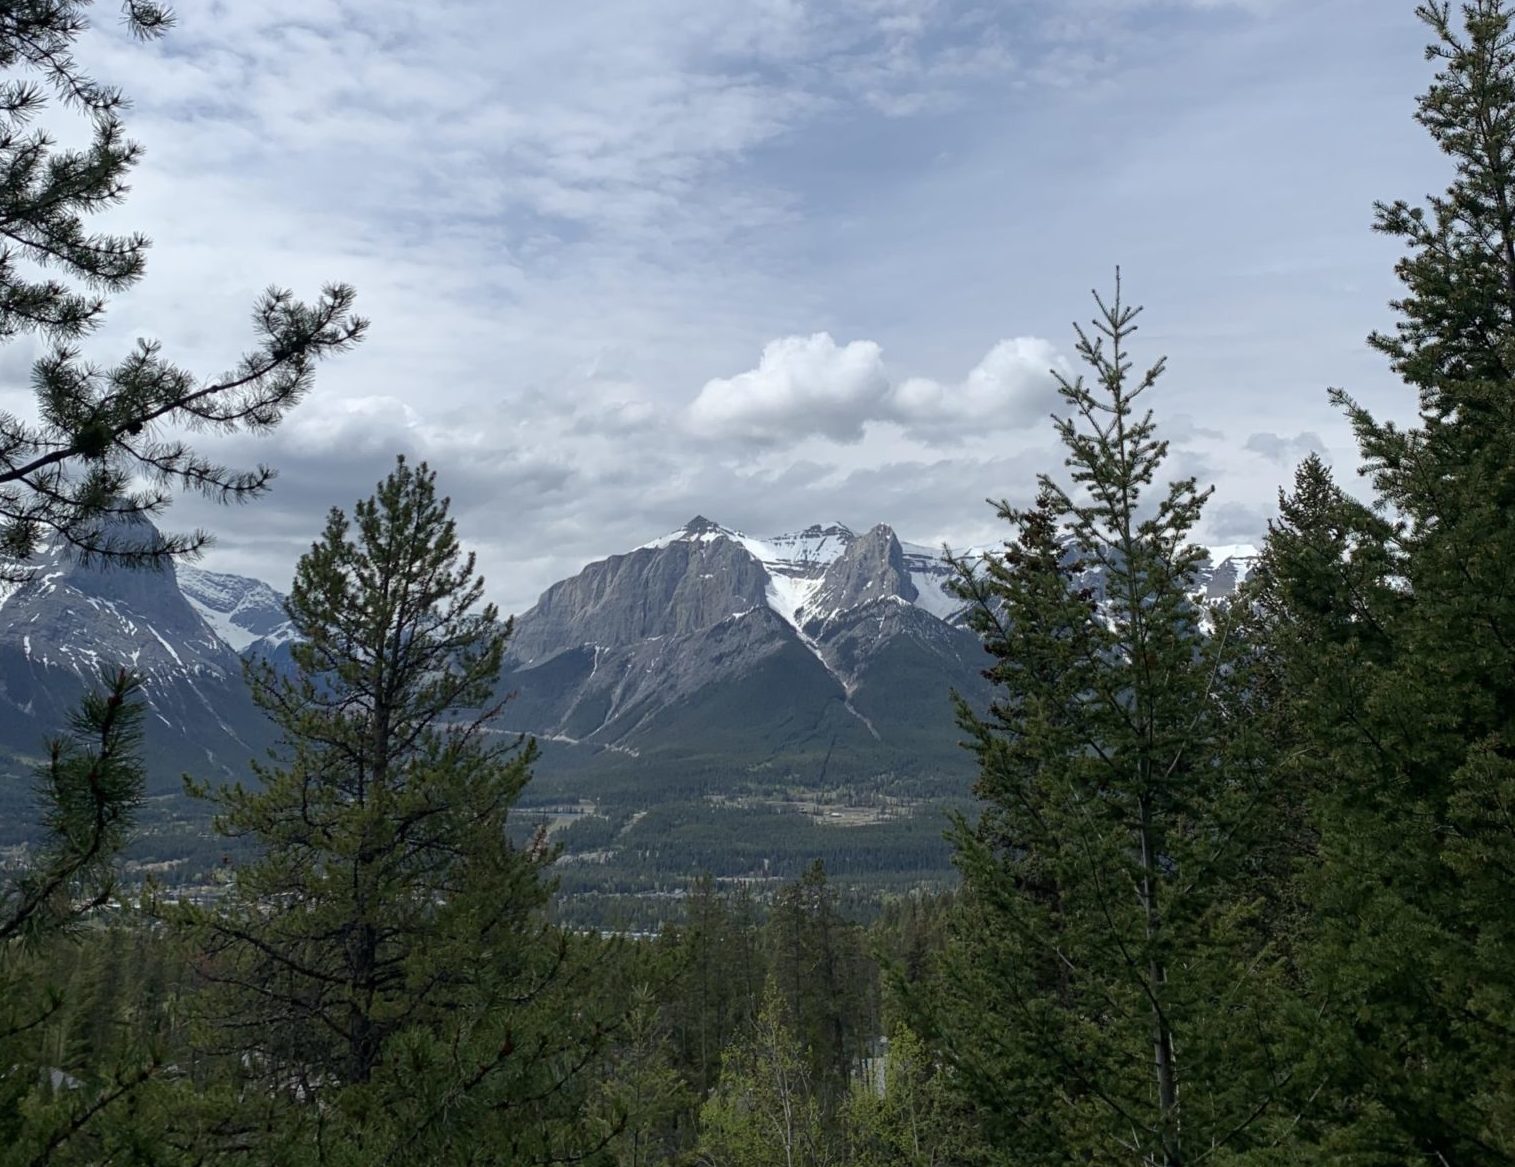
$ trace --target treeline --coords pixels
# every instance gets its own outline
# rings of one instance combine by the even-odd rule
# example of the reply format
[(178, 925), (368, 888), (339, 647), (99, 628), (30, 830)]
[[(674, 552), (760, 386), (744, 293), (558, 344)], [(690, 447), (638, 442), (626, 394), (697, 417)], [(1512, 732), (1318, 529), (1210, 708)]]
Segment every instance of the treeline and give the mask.
[[(797, 1162), (857, 1163), (938, 1162), (947, 1146), (969, 1146), (972, 1129), (961, 1101), (948, 1098), (919, 1039), (908, 1028), (880, 967), (894, 964), (916, 978), (941, 942), (949, 899), (920, 897), (896, 901), (867, 929), (844, 917), (819, 862), (801, 878), (759, 898), (745, 885), (723, 887), (707, 876), (697, 881), (676, 922), (644, 941), (579, 936), (577, 958), (595, 969), (573, 1011), (615, 1017), (582, 1069), (556, 1083), (564, 1095), (562, 1143), (577, 1143), (589, 1161), (633, 1165), (699, 1161), (770, 1163), (770, 1149), (788, 1144)], [(121, 911), (96, 914), (69, 944), (38, 953), (26, 966), (33, 983), (47, 985), (46, 1019), (7, 1049), (41, 1071), (38, 1081), (20, 1080), (13, 1117), (0, 1125), (16, 1160), (78, 1163), (216, 1161), (345, 1162), (351, 1153), (318, 1146), (253, 1146), (273, 1135), (273, 1110), (263, 1100), (229, 1102), (225, 1089), (252, 1080), (243, 1050), (208, 1046), (203, 1033), (222, 1024), (193, 1004), (206, 985), (181, 937)], [(39, 1151), (27, 1134), (51, 1120), (55, 1134), (107, 1097), (113, 1099), (50, 1150)], [(460, 1151), (460, 1162), (504, 1162), (504, 1147), (475, 1130), (480, 1145)], [(420, 1142), (397, 1155), (396, 1162), (434, 1162), (437, 1148)], [(897, 1157), (906, 1113), (922, 1157)], [(321, 1091), (285, 1063), (290, 1091)], [(511, 1152), (531, 1156), (516, 1138)]]

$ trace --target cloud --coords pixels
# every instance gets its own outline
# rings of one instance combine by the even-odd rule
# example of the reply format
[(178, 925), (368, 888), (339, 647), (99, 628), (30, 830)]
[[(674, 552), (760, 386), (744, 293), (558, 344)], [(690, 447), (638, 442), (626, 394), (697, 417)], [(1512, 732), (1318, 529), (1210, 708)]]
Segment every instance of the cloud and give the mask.
[(1274, 513), (1273, 509), (1232, 500), (1208, 507), (1202, 525), (1203, 541), (1213, 545), (1248, 543), (1260, 545), (1266, 533), (1268, 523)]
[(1319, 453), (1329, 461), (1329, 452), (1323, 439), (1314, 431), (1302, 431), (1292, 437), (1269, 432), (1255, 432), (1249, 435), (1245, 443), (1246, 449), (1282, 466), (1291, 467), (1296, 465), (1311, 453)]
[(960, 383), (948, 384), (920, 377), (904, 380), (890, 397), (891, 416), (919, 437), (951, 440), (967, 433), (1021, 428), (1033, 422), (1045, 421), (1057, 398), (1053, 368), (1067, 371), (1068, 364), (1049, 341), (1028, 336), (999, 341)]
[(829, 333), (781, 338), (766, 345), (756, 367), (733, 377), (709, 380), (688, 408), (685, 419), (694, 432), (708, 436), (762, 444), (786, 444), (817, 435), (845, 444), (862, 441), (869, 422), (892, 422), (912, 437), (931, 444), (955, 442), (967, 434), (1018, 428), (1046, 416), (1056, 397), (1052, 368), (1067, 365), (1048, 341), (1026, 337), (1000, 341), (961, 381), (947, 383), (919, 376), (896, 380), (887, 369), (879, 343), (865, 340), (838, 345)]
[[(1386, 418), (1401, 390), (1360, 343), (1395, 289), (1382, 241), (1361, 227), (1372, 198), (1424, 189), (1428, 156), (1403, 107), (1423, 79), (1413, 16), (1381, 14), (1365, 0), (1265, 0), (1266, 5), (1195, 0), (587, 0), (565, 7), (510, 0), (268, 0), (183, 6), (180, 26), (159, 44), (133, 44), (106, 18), (79, 48), (82, 62), (135, 99), (126, 129), (147, 148), (128, 199), (91, 226), (144, 231), (156, 241), (143, 284), (119, 298), (85, 356), (109, 363), (145, 335), (206, 377), (236, 363), (253, 298), (271, 282), (310, 296), (328, 279), (350, 280), (374, 326), (362, 348), (320, 369), (315, 390), (274, 433), (257, 438), (195, 435), (211, 454), (238, 466), (267, 461), (281, 472), (267, 499), (230, 511), (188, 496), (165, 519), (170, 527), (206, 526), (221, 538), (207, 565), (284, 583), (330, 507), (366, 497), (400, 452), (432, 463), (501, 606), (520, 611), (554, 580), (703, 514), (762, 534), (833, 518), (861, 528), (883, 520), (917, 542), (979, 543), (996, 533), (986, 497), (1028, 498), (1035, 473), (1062, 464), (1045, 415), (1057, 406), (1047, 372), (1095, 282), (1120, 261), (1152, 311), (1139, 341), (1159, 340), (1172, 369), (1151, 400), (1184, 465), (1217, 479), (1216, 525), (1253, 537), (1220, 502), (1270, 502), (1283, 471), (1244, 441), (1279, 422), (1348, 448), (1319, 386), (1340, 383)], [(0, 355), (0, 408), (22, 399), (31, 355), (12, 345)]]
[(709, 380), (688, 408), (688, 421), (696, 433), (762, 443), (782, 443), (815, 433), (843, 443), (861, 441), (866, 423), (884, 412), (893, 386), (884, 366), (880, 346), (873, 341), (853, 341), (839, 347), (827, 332), (805, 337), (789, 337), (771, 341), (764, 348), (757, 367), (733, 377)]

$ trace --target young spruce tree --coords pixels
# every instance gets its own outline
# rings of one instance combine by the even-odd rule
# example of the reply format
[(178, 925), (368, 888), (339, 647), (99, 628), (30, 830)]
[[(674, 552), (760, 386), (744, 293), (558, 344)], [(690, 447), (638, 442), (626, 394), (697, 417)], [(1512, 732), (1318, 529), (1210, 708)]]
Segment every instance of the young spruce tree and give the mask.
[(608, 1141), (615, 1125), (582, 1121), (606, 1027), (586, 983), (592, 942), (553, 929), (544, 919), (550, 851), (540, 839), (516, 846), (507, 835), (508, 814), (528, 779), (536, 746), (492, 725), (502, 705), (495, 689), (510, 625), (482, 600), (482, 586), (426, 465), (413, 468), (402, 460), (352, 518), (333, 509), (322, 537), (300, 561), (286, 608), (297, 632), (291, 676), (264, 664), (250, 671), (255, 698), (284, 731), (281, 764), (260, 770), (261, 786), (222, 791), (219, 830), (257, 842), (261, 857), (235, 869), (223, 902), (189, 914), (201, 937), (207, 1032), (245, 1080), (236, 1107), (204, 1121), (205, 1146), (233, 1157), (250, 1144), (272, 1162), (338, 1164), (420, 1163), (522, 1164), (587, 1153)]
[(959, 565), (961, 591), (994, 664), (985, 672), (998, 691), (986, 716), (959, 702), (960, 718), (979, 760), (980, 819), (953, 829), (964, 887), (925, 1022), (1004, 1163), (1165, 1165), (1213, 1162), (1265, 1142), (1294, 1068), (1271, 1026), (1282, 974), (1262, 924), (1261, 899), (1272, 873), (1253, 859), (1252, 842), (1268, 828), (1272, 797), (1267, 740), (1257, 727), (1250, 647), (1237, 612), (1223, 604), (1207, 609), (1194, 595), (1203, 552), (1188, 543), (1206, 496), (1190, 478), (1153, 490), (1168, 451), (1141, 399), (1160, 377), (1163, 362), (1135, 376), (1129, 349), (1138, 310), (1125, 304), (1117, 291), (1077, 346), (1094, 379), (1058, 377), (1066, 415), (1057, 421), (1073, 483), (1066, 489), (1044, 474), (1033, 507), (998, 506), (1015, 531), (1004, 552)]

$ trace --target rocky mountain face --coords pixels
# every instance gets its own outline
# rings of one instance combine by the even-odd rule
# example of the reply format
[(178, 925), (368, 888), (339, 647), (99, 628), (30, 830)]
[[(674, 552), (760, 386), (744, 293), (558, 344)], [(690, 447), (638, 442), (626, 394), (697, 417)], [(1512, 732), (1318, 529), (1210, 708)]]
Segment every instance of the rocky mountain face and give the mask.
[(664, 765), (693, 765), (719, 755), (731, 770), (761, 769), (776, 778), (815, 779), (823, 768), (911, 769), (923, 763), (921, 751), (958, 762), (948, 689), (977, 690), (981, 651), (974, 635), (940, 617), (958, 606), (942, 589), (946, 574), (938, 556), (916, 547), (910, 556), (890, 529), (881, 525), (860, 536), (841, 524), (817, 525), (795, 533), (760, 540), (698, 516), (679, 530), (630, 552), (593, 564), (547, 591), (536, 606), (519, 617), (509, 659), (509, 685), (517, 696), (508, 718), (516, 728), (618, 755), (656, 755)]
[(176, 570), (177, 583), (182, 595), (220, 639), (237, 652), (248, 655), (269, 655), (294, 637), (283, 607), (284, 596), (263, 581), (229, 574), (211, 572), (188, 565), (179, 565)]
[(33, 579), (0, 597), (0, 751), (19, 759), (41, 757), (45, 740), (65, 727), (84, 690), (95, 685), (103, 671), (128, 666), (140, 674), (151, 712), (143, 727), (151, 793), (177, 789), (181, 772), (215, 780), (245, 776), (249, 758), (262, 753), (270, 736), (264, 718), (251, 701), (243, 679), (241, 658), (235, 645), (204, 617), (184, 587), (195, 569), (134, 570), (107, 566), (84, 567), (56, 550), (40, 558)]
[[(985, 701), (982, 646), (959, 619), (963, 605), (949, 590), (950, 569), (939, 551), (903, 542), (884, 524), (860, 534), (838, 523), (770, 538), (755, 538), (698, 516), (681, 529), (625, 554), (610, 557), (549, 588), (534, 607), (519, 617), (508, 657), (508, 683), (516, 698), (507, 715), (512, 727), (590, 751), (653, 759), (675, 767), (720, 756), (728, 767), (802, 782), (824, 767), (853, 766), (877, 772), (963, 767), (949, 692), (956, 690), (977, 705)], [(1245, 577), (1255, 550), (1231, 547), (1214, 553), (1197, 589), (1208, 595), (1227, 594)]]
[[(859, 534), (836, 522), (762, 540), (697, 516), (677, 532), (592, 564), (550, 588), (517, 622), (506, 664), (509, 727), (559, 743), (548, 755), (554, 768), (637, 763), (646, 773), (761, 774), (775, 782), (815, 783), (843, 772), (864, 776), (965, 769), (948, 692), (983, 702), (983, 649), (958, 618), (962, 606), (947, 586), (951, 574), (939, 551), (902, 542), (883, 524)], [(216, 779), (245, 776), (249, 758), (261, 755), (271, 734), (242, 682), (242, 656), (285, 657), (292, 637), (279, 593), (261, 581), (184, 566), (160, 572), (81, 567), (56, 554), (40, 562), (34, 580), (0, 596), (0, 753), (36, 757), (46, 736), (57, 731), (101, 666), (130, 665), (142, 673), (152, 710), (147, 729), (154, 790), (175, 789), (181, 771)], [(1200, 585), (1213, 596), (1234, 590), (1251, 566), (1252, 548), (1218, 548)]]

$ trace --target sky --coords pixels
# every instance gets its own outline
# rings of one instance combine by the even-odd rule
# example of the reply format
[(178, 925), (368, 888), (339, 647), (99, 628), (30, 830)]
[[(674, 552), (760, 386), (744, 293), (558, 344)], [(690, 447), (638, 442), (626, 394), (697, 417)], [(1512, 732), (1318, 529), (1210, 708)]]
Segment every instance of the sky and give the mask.
[[(522, 612), (549, 583), (704, 515), (756, 535), (837, 520), (859, 530), (883, 521), (914, 543), (985, 544), (1005, 535), (986, 499), (1029, 500), (1037, 472), (1059, 470), (1053, 369), (1075, 372), (1074, 331), (1121, 269), (1126, 299), (1145, 306), (1132, 357), (1169, 362), (1149, 401), (1171, 446), (1170, 473), (1214, 485), (1199, 541), (1258, 541), (1296, 462), (1313, 449), (1353, 480), (1354, 443), (1325, 391), (1339, 385), (1384, 417), (1410, 416), (1414, 401), (1365, 340), (1393, 324), (1395, 241), (1371, 232), (1374, 200), (1421, 197), (1446, 185), (1446, 166), (1411, 116), (1430, 74), (1411, 0), (451, 0), (217, 0), (181, 5), (178, 26), (161, 42), (132, 42), (105, 0), (77, 54), (84, 66), (134, 99), (127, 130), (146, 148), (128, 199), (96, 222), (153, 238), (145, 279), (113, 305), (85, 354), (109, 364), (143, 336), (206, 378), (232, 366), (252, 339), (248, 318), (259, 291), (275, 284), (312, 299), (327, 281), (351, 282), (372, 328), (363, 346), (320, 367), (315, 390), (270, 436), (197, 439), (236, 466), (266, 461), (280, 471), (270, 495), (231, 511), (184, 498), (162, 525), (210, 528), (218, 540), (202, 565), (285, 585), (329, 510), (367, 496), (400, 452), (431, 464), (500, 607)], [(0, 352), (0, 407), (24, 411), (31, 346), (23, 340)]]

